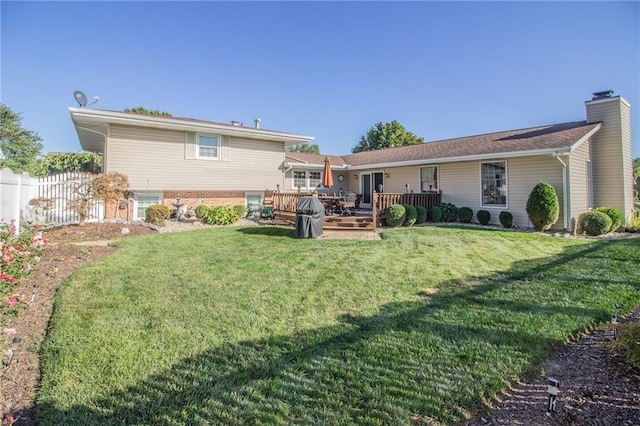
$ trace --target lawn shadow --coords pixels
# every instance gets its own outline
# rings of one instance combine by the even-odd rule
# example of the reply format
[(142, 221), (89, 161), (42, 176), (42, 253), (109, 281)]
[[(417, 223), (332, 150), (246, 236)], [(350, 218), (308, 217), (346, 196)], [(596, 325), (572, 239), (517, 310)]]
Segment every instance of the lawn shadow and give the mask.
[(295, 235), (295, 230), (289, 227), (279, 226), (272, 226), (262, 225), (264, 226), (259, 226), (239, 227), (237, 230), (238, 232), (249, 235), (257, 235), (277, 237), (282, 237), (293, 238)]
[[(531, 368), (568, 337), (554, 334), (543, 325), (557, 315), (576, 320), (583, 328), (607, 317), (607, 309), (553, 303), (554, 292), (548, 295), (549, 303), (540, 310), (533, 303), (500, 298), (535, 274), (561, 272), (567, 285), (588, 286), (583, 282), (574, 282), (570, 273), (602, 250), (625, 249), (625, 242), (597, 242), (589, 245), (569, 248), (565, 253), (536, 261), (518, 262), (508, 272), (480, 278), (477, 286), (466, 288), (458, 281), (450, 281), (432, 295), (425, 294), (412, 301), (386, 304), (374, 315), (343, 314), (335, 325), (302, 331), (298, 334), (225, 344), (180, 361), (162, 373), (151, 375), (138, 384), (110, 394), (89, 407), (77, 405), (63, 410), (43, 400), (38, 407), (40, 424), (216, 424), (233, 425), (256, 424), (400, 424), (436, 421), (448, 424), (459, 421), (514, 381), (531, 372)], [(539, 322), (542, 326), (529, 328), (530, 332), (517, 331), (519, 321)], [(276, 228), (264, 228), (269, 235), (288, 236)], [(639, 283), (628, 283), (637, 293)], [(463, 322), (456, 315), (468, 315)], [(505, 358), (505, 352), (518, 355)], [(635, 261), (640, 263), (640, 255), (636, 253)], [(252, 231), (263, 228), (246, 228)]]

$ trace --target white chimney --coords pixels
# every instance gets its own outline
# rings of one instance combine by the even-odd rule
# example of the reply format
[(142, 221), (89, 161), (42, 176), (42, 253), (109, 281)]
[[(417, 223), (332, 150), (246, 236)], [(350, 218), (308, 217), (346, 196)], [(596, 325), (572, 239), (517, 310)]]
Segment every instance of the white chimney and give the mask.
[(259, 117), (255, 117), (257, 118), (254, 118), (255, 128), (258, 129), (260, 128), (260, 124), (261, 120)]

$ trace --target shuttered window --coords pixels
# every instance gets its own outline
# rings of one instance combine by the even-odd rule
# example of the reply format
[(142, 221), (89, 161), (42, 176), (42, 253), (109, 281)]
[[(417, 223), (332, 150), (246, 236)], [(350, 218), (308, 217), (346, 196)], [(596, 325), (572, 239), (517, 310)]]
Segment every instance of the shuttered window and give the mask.
[(212, 159), (219, 159), (220, 137), (215, 135), (208, 135), (198, 134), (197, 137), (197, 158)]

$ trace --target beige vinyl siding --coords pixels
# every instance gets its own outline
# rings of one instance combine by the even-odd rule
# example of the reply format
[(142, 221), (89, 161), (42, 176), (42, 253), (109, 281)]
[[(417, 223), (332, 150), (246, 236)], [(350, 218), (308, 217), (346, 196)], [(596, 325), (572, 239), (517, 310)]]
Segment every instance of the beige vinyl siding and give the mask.
[(570, 230), (576, 230), (580, 215), (589, 211), (588, 177), (589, 173), (587, 163), (591, 157), (591, 141), (586, 141), (571, 154), (567, 162), (569, 173), (569, 182), (568, 182), (570, 198), (569, 208)]
[(408, 166), (404, 167), (387, 168), (383, 169), (390, 175), (384, 178), (384, 192), (397, 193), (404, 193), (406, 190), (406, 184), (409, 184), (411, 189), (415, 192), (419, 192), (420, 188), (420, 168), (413, 166)]
[(111, 125), (109, 141), (109, 170), (128, 174), (132, 191), (159, 191), (177, 188), (195, 190), (231, 190), (262, 191), (275, 188), (282, 180), (281, 167), (284, 149), (283, 143), (245, 139), (223, 136), (221, 146), (223, 151), (221, 160), (195, 159), (195, 134), (187, 132), (143, 128), (127, 126)]
[(562, 168), (559, 162), (551, 156), (536, 156), (534, 157), (512, 158), (506, 160), (496, 159), (486, 160), (492, 162), (506, 161), (507, 177), (507, 207), (497, 206), (482, 206), (481, 181), (481, 162), (474, 161), (455, 163), (445, 163), (440, 165), (440, 184), (443, 202), (453, 203), (458, 207), (470, 207), (474, 212), (474, 222), (477, 222), (475, 215), (479, 209), (488, 210), (491, 214), (491, 223), (499, 225), (498, 215), (503, 210), (509, 211), (514, 216), (514, 223), (521, 227), (532, 227), (525, 209), (529, 194), (535, 185), (542, 180), (554, 186), (558, 195), (560, 204), (560, 217), (554, 228), (563, 228), (562, 193)]
[(587, 102), (587, 121), (592, 122), (602, 121), (603, 125), (601, 129), (594, 135), (592, 156), (594, 167), (595, 195), (595, 206), (614, 206), (629, 215), (633, 206), (633, 193), (631, 155), (630, 110), (627, 104), (618, 97), (610, 99)]

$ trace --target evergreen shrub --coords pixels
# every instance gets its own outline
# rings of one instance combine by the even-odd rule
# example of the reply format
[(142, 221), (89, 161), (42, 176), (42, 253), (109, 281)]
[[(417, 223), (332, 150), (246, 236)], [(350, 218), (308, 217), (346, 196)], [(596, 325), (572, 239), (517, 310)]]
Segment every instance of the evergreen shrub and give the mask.
[(485, 210), (479, 210), (476, 214), (479, 223), (483, 225), (488, 225), (490, 221), (491, 217), (491, 215), (489, 211)]
[(416, 206), (417, 213), (416, 224), (421, 224), (426, 222), (427, 220), (427, 211), (425, 207), (421, 206)]
[(513, 223), (513, 217), (511, 213), (507, 211), (501, 211), (499, 215), (499, 220), (503, 227), (506, 228), (511, 228), (511, 227)]
[(458, 220), (462, 223), (470, 223), (473, 217), (473, 211), (471, 208), (467, 207), (460, 207), (458, 211)]
[(406, 211), (404, 206), (400, 204), (393, 204), (385, 209), (386, 224), (391, 227), (396, 227), (401, 225), (404, 223), (406, 216)]
[(458, 217), (458, 208), (454, 204), (450, 203), (445, 203), (438, 205), (442, 211), (442, 217), (443, 221), (448, 222), (453, 222), (457, 221)]
[(441, 208), (437, 206), (434, 206), (429, 210), (428, 217), (431, 222), (438, 222), (442, 221), (443, 214)]
[(608, 233), (612, 222), (610, 217), (604, 213), (594, 211), (586, 213), (581, 216), (579, 221), (581, 230), (588, 235), (595, 236), (602, 235)]
[(623, 216), (622, 212), (618, 209), (614, 207), (599, 207), (593, 210), (596, 212), (600, 212), (604, 213), (609, 216), (612, 221), (611, 227), (608, 232), (613, 232), (619, 228), (622, 222)]
[(535, 229), (539, 231), (543, 231), (548, 229), (558, 220), (559, 214), (559, 202), (557, 194), (553, 186), (545, 182), (540, 182), (532, 190), (527, 200), (526, 209), (528, 216)]
[(403, 226), (409, 227), (414, 225), (416, 223), (417, 219), (417, 210), (413, 205), (405, 204), (403, 206), (405, 209), (405, 219), (403, 223)]

